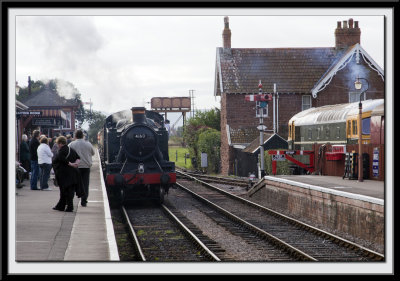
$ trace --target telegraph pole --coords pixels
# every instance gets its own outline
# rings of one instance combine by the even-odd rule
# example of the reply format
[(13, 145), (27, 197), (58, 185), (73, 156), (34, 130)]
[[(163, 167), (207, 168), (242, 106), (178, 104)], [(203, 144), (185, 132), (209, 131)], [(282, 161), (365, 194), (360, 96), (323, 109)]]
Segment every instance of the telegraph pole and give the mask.
[(196, 90), (189, 90), (189, 95), (191, 99), (191, 104), (192, 110), (191, 110), (192, 112), (191, 114), (193, 119), (194, 115), (194, 91)]

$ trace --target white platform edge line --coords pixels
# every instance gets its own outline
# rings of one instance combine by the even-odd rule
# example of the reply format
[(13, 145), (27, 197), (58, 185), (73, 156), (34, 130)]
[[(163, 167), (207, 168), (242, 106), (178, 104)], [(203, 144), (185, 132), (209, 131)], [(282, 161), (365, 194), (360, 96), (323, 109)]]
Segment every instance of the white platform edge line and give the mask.
[(117, 246), (113, 225), (110, 209), (108, 203), (108, 198), (105, 186), (102, 169), (101, 166), (101, 161), (99, 153), (97, 149), (96, 150), (96, 154), (98, 158), (99, 162), (99, 170), (102, 190), (103, 196), (103, 200), (105, 216), (106, 227), (108, 244), (109, 246), (109, 250), (110, 260), (113, 261), (119, 261), (118, 247)]
[(265, 176), (264, 179), (279, 182), (286, 183), (292, 185), (314, 190), (322, 192), (340, 196), (348, 198), (355, 199), (372, 203), (384, 206), (384, 200), (382, 199), (372, 197), (359, 194), (357, 194), (341, 191), (331, 189), (318, 186), (311, 185), (294, 181), (285, 179), (277, 178), (269, 176)]

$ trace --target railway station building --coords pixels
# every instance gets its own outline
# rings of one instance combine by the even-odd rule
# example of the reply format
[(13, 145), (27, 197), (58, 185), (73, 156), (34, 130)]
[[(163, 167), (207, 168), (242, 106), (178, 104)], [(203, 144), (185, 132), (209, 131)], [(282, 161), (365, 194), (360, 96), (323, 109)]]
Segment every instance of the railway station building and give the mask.
[(369, 88), (362, 100), (385, 98), (384, 71), (362, 47), (361, 40), (361, 30), (362, 24), (352, 19), (342, 22), (338, 20), (336, 29), (333, 22), (332, 30), (328, 30), (335, 38), (335, 46), (330, 47), (282, 48), (232, 48), (231, 41), (232, 32), (229, 27), (229, 18), (225, 16), (222, 36), (223, 46), (216, 49), (216, 56), (214, 88), (214, 96), (221, 96), (221, 173), (226, 174), (235, 174), (235, 164), (239, 154), (254, 141), (260, 133), (257, 128), (259, 124), (260, 111), (255, 109), (259, 102), (253, 102), (245, 101), (245, 96), (258, 94), (260, 80), (262, 85), (262, 93), (274, 95), (276, 110), (276, 120), (274, 125), (273, 110), (273, 103), (269, 102), (263, 110), (263, 123), (267, 128), (266, 132), (275, 133), (287, 141), (288, 135), (288, 122), (293, 115), (308, 108), (334, 104), (355, 102), (359, 100), (359, 92), (354, 89), (354, 81), (359, 77), (367, 79), (369, 83)]
[(75, 113), (79, 106), (79, 103), (73, 99), (68, 99), (59, 95), (56, 89), (52, 89), (49, 85), (45, 85), (42, 89), (35, 93), (31, 93), (21, 101), (29, 110), (19, 112), (18, 117), (20, 121), (22, 132), (30, 136), (35, 129), (39, 129), (41, 133), (45, 134), (48, 137), (53, 137), (57, 135), (66, 135), (71, 134), (72, 137), (75, 130)]

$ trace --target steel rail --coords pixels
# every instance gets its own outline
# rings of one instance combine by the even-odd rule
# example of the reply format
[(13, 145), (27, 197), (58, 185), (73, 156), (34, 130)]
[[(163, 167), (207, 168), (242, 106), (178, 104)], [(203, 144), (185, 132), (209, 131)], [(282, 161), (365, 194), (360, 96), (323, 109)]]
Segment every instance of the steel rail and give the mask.
[(345, 243), (346, 247), (354, 251), (358, 251), (362, 252), (364, 256), (369, 257), (376, 260), (384, 260), (384, 255), (345, 239), (341, 237), (337, 236), (333, 234), (317, 228), (310, 225), (277, 212), (273, 210), (250, 201), (235, 195), (215, 186), (200, 180), (192, 176), (187, 174), (180, 171), (176, 172), (185, 176), (210, 188), (214, 189), (223, 194), (240, 201), (241, 202), (257, 208), (275, 216), (285, 220), (295, 225), (297, 225), (309, 231), (328, 238), (338, 244)]
[(129, 219), (129, 217), (126, 211), (125, 207), (122, 206), (122, 210), (129, 227), (130, 231), (131, 234), (134, 240), (135, 247), (138, 254), (141, 260), (142, 261), (146, 261), (146, 259), (141, 248), (139, 241), (137, 237), (134, 229)]
[(178, 225), (193, 241), (198, 247), (200, 247), (203, 252), (204, 252), (215, 261), (221, 261), (202, 241), (188, 228), (171, 212), (163, 203), (161, 206), (166, 213), (175, 221)]
[(288, 244), (280, 239), (265, 231), (253, 225), (248, 222), (243, 220), (235, 215), (215, 204), (203, 197), (197, 194), (178, 183), (176, 183), (178, 186), (187, 192), (200, 201), (204, 202), (224, 215), (237, 222), (244, 226), (253, 232), (280, 246), (285, 248), (291, 253), (303, 260), (314, 261), (318, 261), (315, 258)]

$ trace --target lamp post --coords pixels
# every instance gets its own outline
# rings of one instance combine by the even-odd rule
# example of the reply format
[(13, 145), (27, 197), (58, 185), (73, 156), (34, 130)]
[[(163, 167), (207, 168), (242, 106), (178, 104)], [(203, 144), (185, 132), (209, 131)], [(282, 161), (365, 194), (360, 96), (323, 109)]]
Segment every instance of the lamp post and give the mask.
[(369, 87), (369, 83), (367, 79), (358, 77), (354, 83), (356, 90), (361, 90), (362, 86), (362, 84), (360, 80), (365, 80), (367, 83), (367, 88), (359, 94), (359, 120), (358, 139), (359, 144), (358, 171), (358, 180), (359, 182), (363, 182), (363, 168), (362, 147), (362, 103), (361, 96), (367, 91)]

